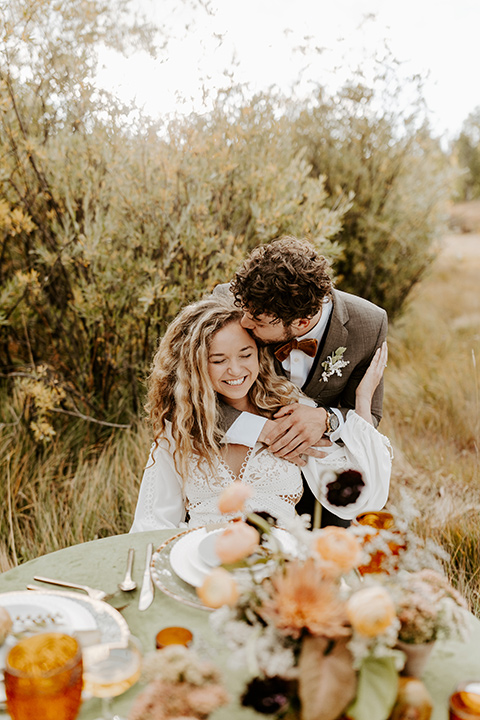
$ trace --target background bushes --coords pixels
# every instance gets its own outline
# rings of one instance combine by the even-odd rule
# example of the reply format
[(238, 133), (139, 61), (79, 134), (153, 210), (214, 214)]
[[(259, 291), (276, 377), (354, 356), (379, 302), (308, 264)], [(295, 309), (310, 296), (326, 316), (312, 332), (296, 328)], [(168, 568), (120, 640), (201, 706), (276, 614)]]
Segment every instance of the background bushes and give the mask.
[(295, 123), (295, 143), (305, 150), (305, 158), (312, 167), (312, 177), (324, 177), (330, 205), (349, 193), (353, 202), (343, 218), (342, 227), (336, 239), (342, 251), (335, 263), (338, 285), (343, 289), (366, 298), (386, 309), (391, 320), (400, 314), (412, 287), (420, 280), (433, 258), (433, 243), (444, 221), (445, 202), (449, 196), (449, 181), (451, 170), (438, 142), (431, 135), (420, 115), (404, 113), (395, 99), (396, 85), (391, 86), (389, 78), (379, 78), (383, 90), (380, 108), (378, 94), (362, 83), (345, 87), (332, 99), (319, 88), (314, 101), (301, 111)]
[(109, 117), (100, 112), (72, 128), (65, 120), (47, 133), (34, 96), (22, 95), (23, 112), (32, 119), (25, 137), (12, 98), (3, 116), (0, 137), (3, 147), (4, 200), (0, 220), (3, 224), (0, 361), (7, 375), (20, 368), (31, 375), (20, 383), (37, 410), (37, 436), (48, 440), (48, 428), (34, 391), (39, 382), (48, 387), (52, 406), (124, 423), (142, 407), (141, 384), (158, 338), (181, 306), (229, 279), (245, 254), (256, 245), (286, 233), (308, 237), (333, 258), (338, 286), (384, 306), (392, 317), (399, 313), (413, 285), (419, 280), (431, 260), (446, 189), (445, 160), (425, 128), (397, 128), (392, 117), (378, 117), (361, 103), (366, 91), (359, 88), (352, 102), (352, 88), (333, 98), (318, 97), (304, 106), (267, 94), (247, 101), (238, 90), (221, 94), (211, 115), (177, 120), (161, 130), (141, 121), (122, 127), (119, 108)]

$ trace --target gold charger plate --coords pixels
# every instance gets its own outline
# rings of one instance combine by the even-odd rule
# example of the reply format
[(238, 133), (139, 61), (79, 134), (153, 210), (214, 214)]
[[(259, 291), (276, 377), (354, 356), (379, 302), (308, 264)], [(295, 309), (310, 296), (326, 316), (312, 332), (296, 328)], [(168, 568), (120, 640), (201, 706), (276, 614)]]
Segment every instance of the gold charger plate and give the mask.
[(170, 560), (170, 553), (177, 543), (189, 533), (199, 530), (201, 528), (192, 528), (173, 536), (163, 543), (154, 553), (152, 557), (151, 568), (151, 573), (154, 584), (163, 592), (168, 596), (186, 605), (207, 611), (212, 613), (212, 608), (206, 607), (199, 598), (194, 587), (185, 582), (176, 574), (171, 565)]

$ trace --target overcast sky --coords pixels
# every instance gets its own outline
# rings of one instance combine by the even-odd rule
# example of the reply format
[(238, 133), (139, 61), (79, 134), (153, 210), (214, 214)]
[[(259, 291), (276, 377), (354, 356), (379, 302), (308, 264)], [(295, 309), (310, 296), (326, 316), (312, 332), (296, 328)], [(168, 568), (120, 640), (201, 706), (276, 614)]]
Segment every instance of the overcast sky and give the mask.
[(406, 75), (417, 73), (425, 77), (423, 93), (430, 111), (432, 126), (437, 133), (449, 137), (456, 135), (469, 113), (480, 105), (480, 0), (320, 0), (209, 0), (213, 14), (185, 9), (180, 0), (134, 0), (155, 23), (169, 29), (167, 34), (176, 38), (156, 60), (141, 54), (123, 60), (108, 54), (103, 59), (104, 66), (99, 75), (101, 84), (116, 91), (123, 99), (133, 99), (155, 118), (170, 113), (208, 110), (208, 99), (205, 105), (205, 87), (213, 92), (226, 84), (225, 69), (231, 70), (236, 81), (249, 82), (253, 91), (275, 85), (287, 91), (300, 78), (303, 92), (307, 92), (311, 79), (332, 88), (349, 78), (351, 68), (376, 51), (382, 52), (386, 39), (394, 57), (401, 62), (400, 72)]

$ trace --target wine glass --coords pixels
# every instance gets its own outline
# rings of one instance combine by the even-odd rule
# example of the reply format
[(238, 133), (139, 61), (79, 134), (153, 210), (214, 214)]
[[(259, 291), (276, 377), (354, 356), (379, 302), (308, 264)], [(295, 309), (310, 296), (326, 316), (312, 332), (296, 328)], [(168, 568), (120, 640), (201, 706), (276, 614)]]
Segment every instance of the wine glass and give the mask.
[[(142, 658), (142, 651), (139, 641), (132, 635), (124, 642), (113, 643), (90, 646), (83, 649), (83, 664), (84, 668), (83, 675), (84, 689), (86, 693), (102, 700), (102, 716), (96, 720), (113, 720), (112, 699), (124, 693), (137, 682), (141, 674)], [(115, 720), (122, 720), (119, 716), (115, 714)]]
[(24, 638), (11, 648), (6, 659), (4, 674), (7, 709), (13, 720), (29, 720), (40, 717), (44, 720), (73, 720), (77, 717), (81, 704), (82, 682), (82, 653), (76, 638), (62, 633), (48, 633), (44, 632)]

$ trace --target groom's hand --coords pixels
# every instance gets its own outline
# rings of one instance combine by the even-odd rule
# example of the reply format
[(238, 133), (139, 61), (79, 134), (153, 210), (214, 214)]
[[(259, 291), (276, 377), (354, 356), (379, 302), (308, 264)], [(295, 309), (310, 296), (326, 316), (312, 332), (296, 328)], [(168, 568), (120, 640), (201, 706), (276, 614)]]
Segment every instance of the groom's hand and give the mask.
[(308, 405), (294, 404), (283, 407), (275, 414), (274, 419), (267, 421), (258, 440), (266, 444), (271, 452), (278, 456), (296, 463), (301, 466), (307, 464), (299, 456), (309, 450), (308, 455), (322, 457), (321, 453), (317, 454), (316, 452), (308, 449), (320, 446), (331, 445), (330, 440), (323, 438), (326, 428), (326, 422), (327, 414), (324, 408), (314, 408)]

